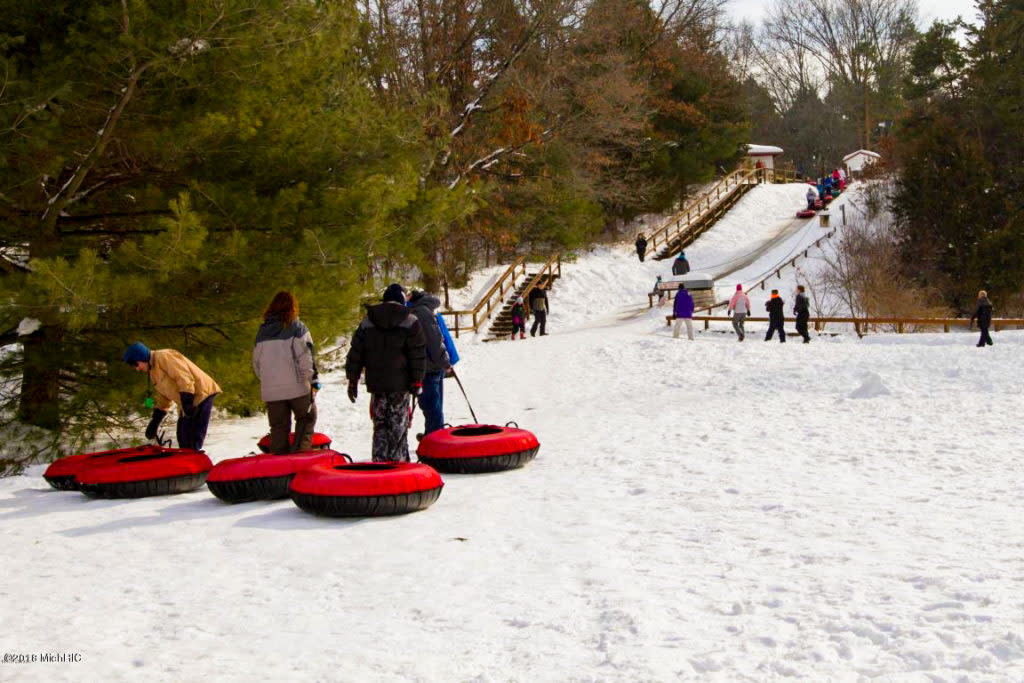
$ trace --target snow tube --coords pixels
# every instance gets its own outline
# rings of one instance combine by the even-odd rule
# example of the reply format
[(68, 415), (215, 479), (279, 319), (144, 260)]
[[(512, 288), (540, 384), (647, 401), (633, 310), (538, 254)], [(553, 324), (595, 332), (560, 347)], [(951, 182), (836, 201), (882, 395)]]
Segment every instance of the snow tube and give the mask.
[(55, 489), (74, 491), (80, 490), (75, 476), (84, 468), (105, 459), (115, 460), (119, 457), (124, 456), (153, 454), (163, 452), (161, 447), (149, 445), (143, 446), (73, 455), (61, 458), (52, 463), (43, 474), (44, 479)]
[(423, 437), (417, 449), (418, 460), (444, 473), (478, 473), (502, 471), (520, 468), (533, 459), (539, 450), (539, 442), (533, 433), (519, 428), (511, 422), (504, 427), (493, 425), (472, 424), (438, 430)]
[(826, 194), (824, 198), (824, 203), (826, 204), (830, 203), (833, 199), (833, 195), (829, 194)]
[(403, 462), (362, 462), (350, 464), (319, 464), (299, 471), (291, 482), (290, 497), (300, 509), (315, 514), (334, 517), (398, 515), (427, 508), (437, 500), (443, 487), (443, 482), (436, 471), (424, 464)]
[(347, 455), (328, 449), (321, 449), (290, 454), (267, 454), (228, 459), (215, 464), (206, 480), (206, 485), (217, 498), (228, 503), (237, 503), (261, 500), (285, 498), (289, 496), (289, 485), (298, 471), (316, 464), (339, 464), (352, 459)]
[[(314, 432), (312, 439), (312, 449), (328, 449), (331, 444), (331, 438), (322, 433)], [(259, 440), (257, 444), (261, 451), (265, 453), (269, 453), (270, 439), (270, 435), (268, 434)], [(289, 444), (294, 445), (294, 432), (289, 433)]]
[(814, 207), (817, 211), (818, 210), (822, 209), (824, 205), (823, 201), (817, 198), (814, 202)]
[(816, 215), (815, 210), (811, 209), (806, 209), (797, 212), (796, 215), (797, 218), (810, 218)]
[(76, 476), (79, 490), (87, 496), (98, 498), (132, 498), (188, 492), (201, 487), (213, 465), (204, 453), (189, 449), (160, 448), (159, 452), (99, 459), (82, 469)]

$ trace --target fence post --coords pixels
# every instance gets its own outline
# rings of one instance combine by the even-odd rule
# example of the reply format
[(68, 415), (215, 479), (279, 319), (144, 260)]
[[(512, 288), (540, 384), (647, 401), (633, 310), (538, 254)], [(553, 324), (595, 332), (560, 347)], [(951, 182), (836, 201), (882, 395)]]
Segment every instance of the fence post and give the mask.
[(459, 338), (459, 314), (456, 312), (454, 315), (455, 330), (455, 334), (456, 338)]

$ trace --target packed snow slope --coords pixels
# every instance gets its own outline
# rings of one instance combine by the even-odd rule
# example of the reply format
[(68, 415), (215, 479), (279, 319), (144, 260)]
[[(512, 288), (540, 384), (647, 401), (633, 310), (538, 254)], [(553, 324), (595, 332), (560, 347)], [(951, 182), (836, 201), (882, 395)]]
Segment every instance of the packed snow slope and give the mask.
[[(0, 522), (5, 570), (0, 607), (0, 643), (5, 654), (78, 653), (81, 662), (2, 664), (3, 680), (181, 680), (501, 681), (776, 680), (1024, 680), (1024, 488), (1019, 477), (1019, 421), (1024, 333), (998, 332), (992, 348), (977, 349), (967, 333), (815, 338), (811, 344), (760, 342), (756, 323), (744, 344), (721, 328), (699, 333), (695, 342), (672, 338), (660, 309), (645, 309), (653, 265), (639, 263), (626, 244), (582, 254), (554, 286), (548, 336), (487, 344), (463, 336), (458, 370), (478, 417), (491, 424), (514, 420), (541, 439), (539, 458), (520, 471), (473, 476), (448, 476), (440, 500), (426, 511), (395, 518), (336, 520), (308, 516), (287, 500), (229, 506), (204, 491), (170, 497), (105, 502), (47, 488), (38, 466), (23, 476), (0, 480)], [(333, 436), (335, 447), (367, 460), (371, 433), (364, 394), (351, 406), (336, 373), (320, 395), (320, 429)], [(266, 429), (263, 419), (235, 420), (214, 420), (207, 448), (214, 460), (246, 454)], [(456, 385), (446, 383), (447, 419), (456, 424), (470, 419)]]

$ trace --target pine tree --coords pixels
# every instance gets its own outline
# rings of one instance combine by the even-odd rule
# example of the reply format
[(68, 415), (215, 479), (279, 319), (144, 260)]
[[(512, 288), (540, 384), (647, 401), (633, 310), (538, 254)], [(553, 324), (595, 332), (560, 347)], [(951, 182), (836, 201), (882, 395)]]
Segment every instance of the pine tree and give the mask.
[[(321, 344), (349, 331), (361, 294), (372, 285), (372, 264), (403, 252), (403, 227), (445, 222), (465, 211), (464, 197), (424, 193), (418, 174), (423, 154), (418, 131), (400, 112), (383, 107), (365, 86), (367, 76), (353, 48), (363, 27), (351, 3), (201, 1), (174, 3), (134, 0), (124, 3), (16, 3), (5, 15), (1, 67), (9, 74), (0, 105), (0, 215), (7, 226), (2, 237), (3, 343), (21, 342), (2, 362), (5, 385), (3, 414), (62, 433), (71, 443), (131, 421), (146, 388), (119, 359), (124, 345), (140, 338), (153, 348), (176, 347), (217, 378), (225, 391), (217, 406), (246, 414), (260, 406), (249, 362), (252, 339), (265, 303), (280, 288), (297, 293), (303, 317)], [(42, 323), (31, 335), (19, 335), (16, 326), (27, 317)]]

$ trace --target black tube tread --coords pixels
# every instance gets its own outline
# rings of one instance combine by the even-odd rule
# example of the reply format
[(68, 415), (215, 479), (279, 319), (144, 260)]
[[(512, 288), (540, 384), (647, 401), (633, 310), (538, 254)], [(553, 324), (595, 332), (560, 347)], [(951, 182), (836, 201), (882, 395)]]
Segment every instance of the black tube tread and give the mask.
[(422, 456), (418, 457), (419, 462), (429, 465), (439, 472), (461, 474), (472, 474), (504, 471), (521, 468), (534, 459), (539, 449), (539, 447), (518, 452), (494, 456), (451, 458), (438, 458)]
[(217, 498), (228, 503), (240, 503), (274, 499), (287, 498), (289, 494), (289, 486), (295, 474), (290, 474), (272, 477), (262, 477), (231, 481), (206, 482), (207, 487)]
[(135, 498), (183, 493), (195, 490), (203, 485), (209, 472), (205, 471), (200, 473), (155, 479), (136, 481), (95, 484), (80, 484), (79, 488), (85, 495), (95, 498)]
[(441, 494), (443, 485), (432, 489), (402, 494), (369, 496), (326, 496), (291, 492), (291, 498), (301, 510), (314, 514), (333, 517), (358, 517), (383, 516), (403, 514), (425, 509), (434, 503)]
[(78, 485), (74, 475), (61, 475), (63, 476), (44, 477), (48, 484), (55, 489), (65, 491), (74, 491), (79, 489)]

